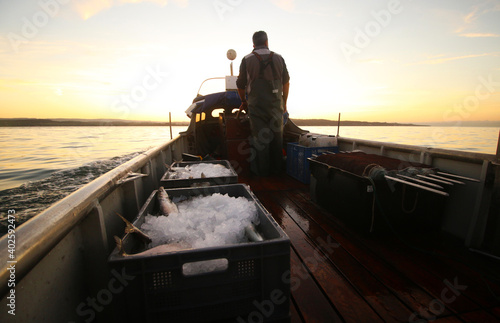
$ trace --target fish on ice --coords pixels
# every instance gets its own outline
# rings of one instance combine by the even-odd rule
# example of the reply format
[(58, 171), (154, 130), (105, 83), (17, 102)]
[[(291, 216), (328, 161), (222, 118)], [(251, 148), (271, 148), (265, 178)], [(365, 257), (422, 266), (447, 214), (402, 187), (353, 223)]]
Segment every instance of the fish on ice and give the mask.
[(132, 256), (130, 255), (144, 256), (157, 255), (171, 252), (175, 252), (184, 250), (191, 249), (189, 245), (182, 243), (174, 243), (164, 244), (145, 250), (141, 252), (132, 254), (128, 254), (124, 249), (123, 240), (116, 236), (114, 236), (117, 248), (121, 256)]
[(121, 215), (119, 213), (115, 213), (125, 222), (126, 226), (125, 229), (125, 233), (128, 233), (135, 234), (142, 240), (147, 243), (151, 243), (153, 241), (152, 240), (148, 235), (143, 232), (129, 221)]
[(163, 187), (160, 187), (158, 191), (158, 198), (160, 213), (165, 216), (167, 216), (170, 214), (174, 213), (178, 213), (178, 209), (176, 205), (171, 201), (167, 193)]
[(264, 241), (264, 240), (260, 233), (258, 232), (253, 224), (250, 224), (245, 227), (245, 233), (248, 239), (253, 242), (257, 242)]

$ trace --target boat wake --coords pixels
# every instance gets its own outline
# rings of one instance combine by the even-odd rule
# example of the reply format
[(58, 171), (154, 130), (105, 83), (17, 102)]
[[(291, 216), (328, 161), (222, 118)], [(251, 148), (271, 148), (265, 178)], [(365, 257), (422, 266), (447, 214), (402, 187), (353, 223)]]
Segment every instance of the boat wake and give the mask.
[(75, 168), (64, 169), (53, 173), (49, 176), (41, 180), (33, 181), (28, 182), (18, 187), (0, 191), (0, 204), (3, 206), (0, 214), (0, 237), (8, 232), (7, 227), (8, 210), (14, 210), (16, 215), (16, 229), (20, 225), (41, 212), (50, 206), (54, 203), (70, 194), (86, 184), (123, 163), (139, 155), (142, 152), (136, 152), (127, 155), (116, 157), (110, 159), (94, 161)]

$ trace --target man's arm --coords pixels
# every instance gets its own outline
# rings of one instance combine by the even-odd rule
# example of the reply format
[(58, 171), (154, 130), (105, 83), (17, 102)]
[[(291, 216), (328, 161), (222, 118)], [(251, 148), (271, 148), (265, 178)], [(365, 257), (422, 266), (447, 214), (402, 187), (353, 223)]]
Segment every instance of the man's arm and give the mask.
[(285, 62), (283, 58), (282, 57), (283, 69), (282, 75), (283, 93), (283, 98), (284, 112), (287, 112), (287, 102), (289, 91), (289, 84), (290, 78), (288, 70)]
[(238, 88), (237, 90), (242, 103), (241, 104), (239, 109), (241, 110), (239, 111), (243, 110), (247, 111), (248, 105), (247, 101), (246, 100), (246, 91), (247, 90)]
[(247, 107), (248, 107), (246, 100), (246, 92), (247, 78), (246, 65), (246, 61), (243, 57), (241, 64), (240, 65), (240, 69), (239, 74), (237, 80), (237, 90), (242, 103), (240, 106), (238, 114), (243, 110), (247, 111)]
[(287, 110), (287, 100), (289, 92), (289, 87), (290, 83), (288, 82), (285, 84), (283, 84), (283, 98), (284, 112), (288, 111)]

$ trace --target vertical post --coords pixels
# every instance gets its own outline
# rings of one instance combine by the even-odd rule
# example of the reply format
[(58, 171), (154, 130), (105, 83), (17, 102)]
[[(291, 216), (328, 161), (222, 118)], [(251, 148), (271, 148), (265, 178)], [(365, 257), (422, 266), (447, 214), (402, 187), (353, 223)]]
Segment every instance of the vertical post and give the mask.
[(231, 76), (233, 76), (233, 63), (231, 60), (230, 67)]
[(500, 161), (500, 129), (499, 132), (499, 138), (497, 144), (496, 157), (497, 161)]
[(170, 111), (169, 113), (169, 119), (170, 135), (170, 139), (173, 139), (172, 128), (171, 113)]
[(340, 122), (341, 113), (339, 113), (338, 120), (337, 136), (338, 138), (339, 134)]

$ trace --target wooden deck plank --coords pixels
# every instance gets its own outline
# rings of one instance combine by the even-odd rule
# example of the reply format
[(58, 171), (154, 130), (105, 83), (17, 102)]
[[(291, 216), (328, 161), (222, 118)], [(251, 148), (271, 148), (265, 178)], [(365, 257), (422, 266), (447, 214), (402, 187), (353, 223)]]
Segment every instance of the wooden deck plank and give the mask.
[(485, 323), (497, 323), (499, 322), (498, 318), (483, 310), (477, 310), (479, 311), (475, 311), (461, 314), (460, 316), (465, 322), (478, 323), (478, 322)]
[[(257, 193), (258, 198), (271, 213), (278, 223), (285, 231), (289, 237), (294, 248), (304, 264), (312, 274), (327, 296), (345, 321), (350, 322), (360, 322), (364, 321), (377, 322), (382, 320), (375, 312), (340, 273), (338, 273), (324, 255), (315, 249), (315, 243), (310, 240), (299, 227), (280, 206), (275, 203), (275, 197), (271, 192)], [(300, 282), (301, 276), (296, 278)], [(290, 287), (293, 289), (293, 282)]]
[(492, 314), (493, 315), (498, 318), (498, 319), (500, 323), (500, 306), (496, 306), (498, 307), (492, 308), (489, 310)]
[[(420, 253), (414, 249), (403, 244), (398, 240), (389, 234), (386, 235), (379, 235), (372, 239), (369, 245), (370, 249), (381, 259), (386, 261), (397, 270), (405, 275), (411, 280), (416, 283), (432, 295), (435, 300), (441, 300), (443, 291), (448, 287), (447, 282), (454, 282), (455, 276), (451, 277), (442, 277), (434, 275), (432, 271), (428, 269), (437, 264), (436, 259), (428, 258), (424, 260), (416, 261), (415, 258), (421, 257)], [(462, 294), (453, 299), (451, 295), (448, 295), (449, 302), (444, 302), (449, 309), (455, 313), (467, 312), (479, 309), (479, 305)], [(433, 311), (428, 305), (427, 310), (431, 313), (444, 314), (445, 310), (441, 307)], [(435, 301), (431, 304), (436, 306), (439, 304)]]
[(291, 292), (295, 301), (297, 302), (297, 306), (306, 322), (343, 322), (332, 306), (324, 296), (321, 290), (312, 278), (308, 271), (304, 266), (294, 250), (292, 248), (291, 253)]
[(498, 304), (498, 300), (496, 300), (488, 288), (491, 287), (487, 281), (471, 275), (470, 271), (464, 269), (463, 264), (458, 261), (451, 259), (443, 260), (447, 255), (439, 256), (429, 256), (416, 252), (411, 255), (412, 259), (421, 264), (424, 269), (443, 281), (447, 281), (451, 283), (451, 285), (459, 285), (463, 287), (459, 290), (460, 294), (466, 297), (475, 303), (481, 306), (488, 307), (494, 306)]
[(468, 286), (466, 295), (485, 306), (498, 306), (499, 304), (497, 297), (500, 297), (500, 262), (466, 250), (462, 245), (451, 248), (446, 244), (436, 251), (443, 255), (441, 260), (457, 271), (464, 279), (463, 283)]
[[(361, 238), (355, 234), (348, 232), (336, 223), (326, 211), (318, 209), (317, 207), (310, 203), (310, 200), (303, 196), (300, 192), (294, 191), (286, 192), (290, 197), (311, 219), (319, 224), (337, 241), (342, 244), (343, 248), (355, 258), (370, 272), (374, 275), (389, 289), (411, 309), (413, 314), (421, 308), (425, 308), (435, 299), (433, 297), (399, 271), (395, 269), (384, 261), (377, 255), (372, 252), (366, 245), (370, 243), (371, 239)], [(424, 318), (430, 319), (436, 316), (423, 311)], [(452, 313), (446, 310), (441, 314), (444, 316)]]
[(312, 220), (293, 202), (282, 193), (276, 196), (275, 200), (306, 233), (312, 241), (316, 241), (316, 248), (320, 249), (323, 253), (343, 276), (354, 286), (363, 297), (366, 302), (386, 321), (402, 322), (408, 319), (412, 312), (387, 288), (378, 280), (355, 259), (316, 222)]
[(292, 299), (290, 303), (290, 323), (302, 323), (304, 322), (299, 312), (295, 303), (295, 300), (292, 294)]
[(439, 318), (431, 322), (444, 323), (461, 323), (465, 322), (456, 316), (449, 316), (447, 317)]
[[(456, 313), (477, 310), (480, 306), (465, 296), (463, 293), (466, 286), (462, 287), (461, 278), (454, 274), (450, 276), (435, 276), (430, 266), (437, 265), (438, 260), (434, 259), (429, 259), (418, 261), (414, 259), (421, 259), (419, 252), (405, 246), (398, 245), (398, 241), (391, 239), (383, 243), (379, 238), (371, 244), (371, 248), (391, 264), (406, 274), (411, 279), (431, 293), (437, 300), (441, 300), (449, 308)], [(456, 294), (450, 294), (451, 286), (456, 286)]]
[[(387, 236), (384, 244), (393, 246), (391, 250), (398, 251), (404, 254), (414, 262), (420, 264), (421, 268), (424, 269), (442, 281), (446, 281), (461, 287), (460, 291), (460, 295), (483, 307), (489, 307), (498, 305), (498, 301), (491, 292), (498, 288), (498, 285), (479, 274), (477, 270), (472, 270), (476, 263), (482, 259), (478, 259), (478, 255), (471, 255), (470, 251), (468, 256), (476, 256), (472, 262), (460, 257), (458, 254), (451, 254), (458, 249), (466, 250), (463, 245), (457, 245), (452, 249), (445, 247), (447, 242), (452, 238), (443, 232), (439, 239), (427, 239), (421, 235), (397, 236)], [(497, 276), (500, 275), (500, 264), (493, 262), (490, 263), (491, 268), (497, 268), (496, 272)]]
[[(450, 322), (500, 322), (500, 302), (493, 296), (500, 288), (497, 282), (484, 277), (476, 268), (466, 265), (475, 255), (466, 254), (463, 258), (458, 257), (458, 262), (450, 258), (435, 257), (418, 251), (397, 241), (394, 237), (363, 234), (354, 230), (311, 201), (308, 186), (284, 175), (271, 178), (253, 177), (239, 181), (248, 184), (263, 204), (272, 214), (290, 238), (292, 247), (291, 254), (291, 322), (351, 322), (396, 321), (417, 322), (432, 321), (445, 323)], [(455, 276), (458, 284), (468, 285), (466, 289), (449, 303), (443, 301), (443, 290), (448, 289), (444, 295), (450, 298)], [(458, 248), (430, 244), (426, 247), (432, 246), (436, 252), (454, 256)], [(484, 261), (480, 263), (488, 274), (496, 274), (495, 268)], [(333, 244), (340, 243), (333, 249), (320, 241), (329, 241)], [(480, 284), (483, 280), (489, 283), (493, 293)], [(410, 316), (414, 313), (423, 315)]]

